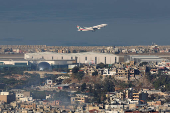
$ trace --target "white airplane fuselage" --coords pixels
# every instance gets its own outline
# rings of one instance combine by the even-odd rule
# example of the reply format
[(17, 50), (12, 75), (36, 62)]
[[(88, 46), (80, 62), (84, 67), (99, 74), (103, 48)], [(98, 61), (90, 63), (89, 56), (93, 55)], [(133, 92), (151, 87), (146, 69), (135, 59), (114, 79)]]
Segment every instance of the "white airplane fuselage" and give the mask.
[(80, 31), (94, 31), (98, 29), (102, 29), (100, 28), (107, 26), (107, 24), (101, 24), (99, 25), (98, 25), (90, 27), (86, 27), (82, 28), (79, 26), (77, 26), (79, 32)]

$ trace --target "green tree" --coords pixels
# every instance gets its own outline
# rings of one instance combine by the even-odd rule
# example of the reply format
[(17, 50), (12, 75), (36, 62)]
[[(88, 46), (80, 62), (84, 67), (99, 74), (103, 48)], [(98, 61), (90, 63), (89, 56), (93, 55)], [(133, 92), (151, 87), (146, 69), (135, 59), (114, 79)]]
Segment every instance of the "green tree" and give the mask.
[(79, 69), (79, 67), (75, 66), (72, 70), (72, 72), (73, 74), (78, 73)]
[(143, 62), (139, 64), (139, 66), (143, 66), (148, 64), (148, 62)]
[(34, 99), (45, 99), (46, 98), (46, 94), (45, 91), (32, 91), (31, 94), (32, 95)]
[(98, 74), (98, 72), (96, 71), (92, 73), (92, 76), (97, 76)]
[(104, 68), (105, 66), (105, 64), (103, 63), (99, 63), (98, 65), (97, 63), (97, 68)]
[(56, 80), (57, 76), (55, 75), (51, 75), (51, 79), (54, 83)]
[(73, 73), (72, 76), (80, 81), (80, 79), (81, 81), (84, 75), (84, 72), (82, 71), (77, 72), (79, 73)]
[(104, 89), (103, 87), (104, 91), (109, 92), (113, 92), (115, 90), (114, 86), (115, 88), (113, 81), (112, 81), (108, 78), (107, 77), (104, 81), (104, 85), (103, 83)]
[(170, 83), (169, 83), (165, 85), (165, 87), (166, 91), (170, 91)]
[(82, 71), (80, 71), (79, 73), (78, 71), (77, 78), (79, 81), (82, 80), (83, 76), (84, 76), (84, 72)]
[(83, 83), (81, 86), (81, 90), (82, 92), (85, 91), (86, 87), (86, 83)]
[(89, 93), (92, 93), (92, 87), (90, 83), (89, 88)]

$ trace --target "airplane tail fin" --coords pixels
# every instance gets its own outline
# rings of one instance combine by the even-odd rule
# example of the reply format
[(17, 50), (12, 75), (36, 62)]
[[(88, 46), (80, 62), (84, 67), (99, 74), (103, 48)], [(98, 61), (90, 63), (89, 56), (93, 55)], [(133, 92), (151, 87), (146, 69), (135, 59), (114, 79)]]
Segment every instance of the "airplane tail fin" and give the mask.
[(77, 25), (78, 30), (83, 28), (81, 28), (81, 27)]

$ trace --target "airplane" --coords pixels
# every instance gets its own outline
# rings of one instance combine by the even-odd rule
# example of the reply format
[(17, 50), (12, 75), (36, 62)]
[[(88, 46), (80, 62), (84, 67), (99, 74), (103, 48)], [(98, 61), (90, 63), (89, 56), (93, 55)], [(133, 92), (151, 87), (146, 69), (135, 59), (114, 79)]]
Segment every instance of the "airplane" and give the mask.
[(101, 27), (106, 27), (108, 25), (106, 24), (101, 24), (99, 25), (98, 25), (90, 27), (83, 27), (83, 28), (77, 25), (78, 31), (93, 31), (93, 32), (97, 30), (103, 28)]

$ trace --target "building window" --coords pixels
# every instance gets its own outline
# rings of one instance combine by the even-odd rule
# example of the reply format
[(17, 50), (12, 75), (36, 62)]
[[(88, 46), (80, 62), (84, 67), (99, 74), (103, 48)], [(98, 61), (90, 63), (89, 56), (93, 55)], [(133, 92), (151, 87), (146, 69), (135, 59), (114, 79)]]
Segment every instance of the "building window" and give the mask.
[(71, 57), (71, 61), (73, 58), (74, 57)]
[(87, 57), (85, 57), (85, 60), (87, 60)]
[(52, 59), (53, 61), (53, 57), (52, 55)]
[(117, 61), (117, 57), (115, 57), (115, 64)]
[(106, 56), (105, 58), (105, 65), (106, 63)]
[(75, 57), (75, 60), (77, 64), (77, 61), (78, 57)]
[(43, 55), (42, 58), (43, 59), (44, 59)]
[(60, 58), (63, 59), (63, 56)]
[(97, 64), (97, 57), (95, 57), (95, 64)]

